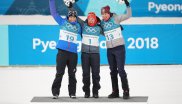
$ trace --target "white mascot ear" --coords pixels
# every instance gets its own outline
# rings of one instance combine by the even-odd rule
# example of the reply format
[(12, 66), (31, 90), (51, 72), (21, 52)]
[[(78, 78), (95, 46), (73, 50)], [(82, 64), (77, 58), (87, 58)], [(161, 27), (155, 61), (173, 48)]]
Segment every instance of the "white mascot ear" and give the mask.
[(70, 4), (70, 0), (63, 0), (66, 6), (69, 6)]
[(124, 0), (115, 0), (120, 4), (124, 4), (125, 3)]

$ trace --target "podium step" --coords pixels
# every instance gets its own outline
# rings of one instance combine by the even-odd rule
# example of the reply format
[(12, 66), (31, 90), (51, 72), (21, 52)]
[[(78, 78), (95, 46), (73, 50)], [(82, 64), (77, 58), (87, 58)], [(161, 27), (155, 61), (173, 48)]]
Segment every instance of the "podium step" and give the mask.
[(116, 102), (120, 103), (125, 102), (123, 103), (129, 102), (126, 104), (132, 103), (132, 104), (136, 103), (138, 104), (142, 103), (143, 104), (147, 104), (148, 98), (148, 96), (134, 96), (130, 97), (130, 99), (124, 100), (122, 97), (118, 98), (111, 99), (106, 97), (93, 98), (89, 98), (77, 97), (76, 99), (72, 99), (68, 97), (60, 97), (57, 99), (52, 99), (52, 97), (35, 97), (30, 101), (33, 102), (74, 102), (78, 103), (81, 102), (85, 102), (86, 104), (86, 102), (90, 103), (91, 102), (108, 102), (106, 103), (112, 102), (110, 103)]

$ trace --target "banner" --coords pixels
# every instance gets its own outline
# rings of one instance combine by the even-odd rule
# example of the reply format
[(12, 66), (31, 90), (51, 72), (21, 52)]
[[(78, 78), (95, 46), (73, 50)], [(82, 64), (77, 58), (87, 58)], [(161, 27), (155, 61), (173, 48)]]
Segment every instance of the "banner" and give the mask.
[[(182, 4), (181, 0), (129, 0), (131, 4), (132, 9), (133, 17), (182, 17)], [(49, 0), (1, 0), (0, 3), (0, 14), (3, 15), (38, 15), (36, 14), (43, 15), (50, 15), (49, 6)], [(90, 12), (94, 12), (99, 16), (101, 16), (100, 11), (100, 9), (104, 6), (109, 5), (111, 8), (111, 12), (118, 13), (116, 14), (121, 14), (125, 13), (126, 9), (126, 8), (125, 4), (120, 4), (115, 0), (79, 0), (75, 5), (74, 3), (74, 8), (79, 12), (77, 13), (81, 16), (84, 16), (88, 14)], [(57, 11), (58, 11), (60, 15), (66, 15), (67, 13), (67, 7), (64, 5), (63, 0), (56, 0)]]
[(8, 41), (8, 26), (1, 26), (0, 24), (0, 54), (1, 52), (0, 57), (0, 66), (8, 66), (9, 64), (9, 50), (8, 52), (9, 48), (8, 44), (9, 46)]
[[(126, 45), (126, 64), (182, 64), (182, 57), (181, 53), (182, 53), (181, 43), (182, 39), (181, 31), (182, 25), (123, 25), (124, 29), (123, 33)], [(20, 25), (16, 26), (11, 24), (9, 27), (9, 65), (56, 65), (56, 57), (57, 51), (55, 47), (57, 43), (59, 35), (59, 26), (53, 25), (39, 25), (41, 26), (33, 25), (28, 26), (24, 25)], [(101, 65), (108, 64), (107, 57), (107, 51), (105, 41), (105, 37), (100, 35), (100, 47)], [(80, 58), (81, 44), (81, 37), (79, 37), (78, 42), (78, 64), (81, 64)]]
[(180, 0), (132, 0), (131, 6), (133, 11), (133, 16), (138, 17), (182, 17), (182, 1)]

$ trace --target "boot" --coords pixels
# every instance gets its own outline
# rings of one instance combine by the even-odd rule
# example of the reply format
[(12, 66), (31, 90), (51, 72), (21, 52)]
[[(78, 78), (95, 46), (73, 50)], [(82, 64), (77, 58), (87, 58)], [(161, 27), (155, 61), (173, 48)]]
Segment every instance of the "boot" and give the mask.
[(127, 77), (125, 77), (121, 78), (123, 92), (123, 99), (129, 99), (130, 95), (129, 92), (129, 88), (128, 81)]
[(118, 80), (117, 76), (115, 77), (111, 77), (112, 85), (112, 90), (113, 90), (111, 94), (107, 96), (109, 97), (107, 98), (118, 98), (119, 96), (119, 91), (118, 84)]
[(86, 93), (85, 92), (84, 98), (89, 98), (90, 96), (90, 94)]
[(119, 92), (112, 92), (109, 96), (108, 94), (108, 98), (119, 98)]
[(129, 99), (130, 98), (129, 91), (130, 90), (126, 90), (124, 91), (123, 92), (123, 99)]

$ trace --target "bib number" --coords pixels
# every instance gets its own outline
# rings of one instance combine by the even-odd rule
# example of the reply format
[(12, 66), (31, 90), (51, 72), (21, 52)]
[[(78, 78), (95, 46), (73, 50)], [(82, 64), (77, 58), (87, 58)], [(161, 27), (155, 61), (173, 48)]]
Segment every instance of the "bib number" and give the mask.
[(109, 31), (104, 32), (106, 37), (106, 41), (107, 41), (116, 40), (114, 39), (122, 38), (122, 36), (121, 29), (119, 28), (114, 29)]
[(78, 42), (77, 41), (77, 34), (75, 33), (64, 30), (60, 30), (60, 33), (59, 40), (62, 40), (74, 43)]
[(83, 34), (82, 44), (83, 43), (87, 45), (95, 46), (99, 46), (99, 37), (97, 36), (95, 36)]

